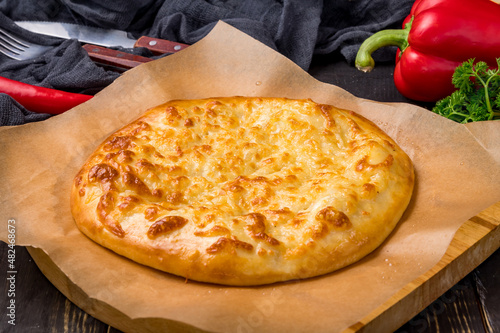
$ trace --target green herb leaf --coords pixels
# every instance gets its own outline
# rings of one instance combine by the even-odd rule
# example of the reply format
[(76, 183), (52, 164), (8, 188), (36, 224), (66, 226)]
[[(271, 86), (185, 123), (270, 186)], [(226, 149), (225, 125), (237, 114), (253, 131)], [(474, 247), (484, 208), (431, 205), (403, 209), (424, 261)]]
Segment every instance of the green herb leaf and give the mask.
[(447, 97), (437, 102), (432, 111), (454, 121), (462, 123), (500, 119), (500, 58), (496, 58), (497, 69), (490, 68), (486, 62), (480, 61), (475, 63), (475, 59), (469, 59), (456, 68), (452, 78), (452, 83), (458, 89)]

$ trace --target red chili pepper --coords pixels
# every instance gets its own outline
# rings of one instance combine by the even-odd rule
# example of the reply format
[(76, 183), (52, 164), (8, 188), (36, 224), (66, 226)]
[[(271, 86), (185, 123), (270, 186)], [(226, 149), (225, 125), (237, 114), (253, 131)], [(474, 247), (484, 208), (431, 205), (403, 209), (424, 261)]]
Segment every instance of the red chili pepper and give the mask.
[(398, 46), (394, 76), (395, 85), (402, 95), (414, 100), (423, 101), (436, 101), (445, 97), (452, 93), (455, 89), (451, 82), (454, 71), (462, 62), (474, 58), (478, 61), (484, 61), (492, 67), (496, 67), (495, 58), (500, 56), (500, 5), (490, 0), (417, 0), (414, 4), (409, 15), (404, 21), (402, 30), (384, 30), (376, 33), (367, 39), (361, 46), (358, 52), (355, 64), (357, 68), (363, 71), (370, 71), (375, 66), (371, 54), (380, 47), (392, 45)]
[(37, 112), (53, 114), (59, 114), (68, 110), (92, 98), (94, 96), (66, 92), (48, 88), (40, 87), (16, 81), (2, 77), (0, 77), (0, 93), (8, 94), (27, 109), (34, 112)]

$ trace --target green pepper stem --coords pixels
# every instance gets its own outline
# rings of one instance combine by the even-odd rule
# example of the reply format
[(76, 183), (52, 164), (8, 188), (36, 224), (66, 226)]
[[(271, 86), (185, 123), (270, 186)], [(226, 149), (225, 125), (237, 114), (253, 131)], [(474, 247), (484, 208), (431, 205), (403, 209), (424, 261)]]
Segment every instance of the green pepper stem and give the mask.
[(355, 61), (356, 68), (364, 72), (370, 72), (374, 67), (375, 63), (372, 57), (372, 53), (381, 47), (390, 46), (396, 46), (403, 52), (408, 46), (408, 36), (413, 20), (413, 16), (410, 21), (406, 24), (404, 29), (391, 29), (379, 31), (371, 36), (363, 42), (358, 51)]

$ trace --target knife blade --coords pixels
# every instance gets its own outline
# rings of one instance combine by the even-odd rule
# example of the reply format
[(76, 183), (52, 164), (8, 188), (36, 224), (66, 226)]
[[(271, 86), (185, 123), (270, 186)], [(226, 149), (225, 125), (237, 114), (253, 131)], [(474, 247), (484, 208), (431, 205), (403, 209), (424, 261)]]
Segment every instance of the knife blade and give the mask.
[(88, 43), (100, 46), (109, 47), (115, 47), (120, 46), (126, 48), (145, 47), (155, 54), (175, 53), (189, 46), (188, 45), (167, 40), (143, 36), (136, 40), (128, 37), (127, 32), (114, 29), (105, 29), (92, 27), (69, 23), (38, 21), (16, 21), (15, 23), (21, 27), (32, 32), (66, 39), (76, 39), (83, 43)]

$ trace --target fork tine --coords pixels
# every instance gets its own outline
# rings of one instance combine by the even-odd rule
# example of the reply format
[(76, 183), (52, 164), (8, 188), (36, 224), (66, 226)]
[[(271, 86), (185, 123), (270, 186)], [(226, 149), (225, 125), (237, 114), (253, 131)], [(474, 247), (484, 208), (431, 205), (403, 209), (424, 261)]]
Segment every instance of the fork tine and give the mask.
[(26, 44), (15, 38), (4, 30), (0, 28), (0, 42), (2, 42), (1, 45), (10, 50), (14, 52), (13, 48), (14, 49), (21, 51), (25, 48), (29, 47), (30, 46)]
[(3, 50), (5, 49), (0, 48), (0, 54), (2, 54), (12, 59), (17, 60), (24, 60), (20, 58), (19, 55), (11, 53), (8, 51)]
[(38, 56), (43, 53), (51, 47), (30, 43), (25, 41), (0, 28), (0, 53), (5, 55), (10, 58), (17, 60), (24, 60), (34, 58)]
[(13, 59), (20, 60), (21, 60), (20, 55), (23, 50), (21, 47), (28, 47), (28, 46), (21, 42), (22, 43), (14, 44), (19, 41), (15, 38), (11, 38), (11, 35), (10, 35), (4, 30), (0, 28), (0, 53), (1, 53)]
[(0, 28), (0, 33), (4, 35), (6, 38), (10, 39), (13, 43), (8, 43), (14, 45), (15, 47), (14, 43), (18, 43), (17, 44), (23, 47), (29, 47), (29, 45), (25, 42), (17, 38), (16, 38), (11, 34), (10, 34), (4, 30), (5, 29)]
[(11, 49), (5, 47), (1, 41), (0, 42), (0, 53), (12, 59), (18, 60), (22, 60), (19, 53), (11, 50)]
[(21, 54), (18, 52), (22, 52), (23, 50), (10, 44), (10, 43), (0, 36), (0, 46), (6, 50), (12, 53), (17, 54)]

